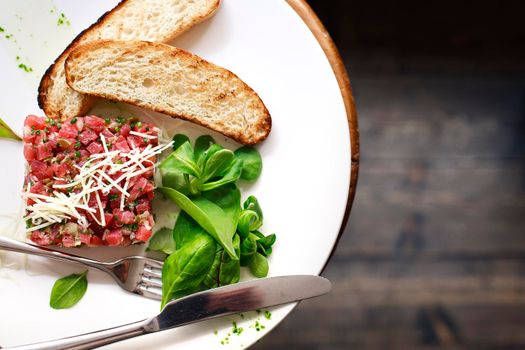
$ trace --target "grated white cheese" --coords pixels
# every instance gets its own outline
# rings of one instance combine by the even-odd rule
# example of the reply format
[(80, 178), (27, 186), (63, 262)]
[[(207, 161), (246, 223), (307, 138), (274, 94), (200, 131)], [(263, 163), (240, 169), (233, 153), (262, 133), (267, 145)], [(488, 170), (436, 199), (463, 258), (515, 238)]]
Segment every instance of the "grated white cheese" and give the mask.
[(157, 139), (157, 136), (150, 135), (143, 133), (132, 131), (130, 131), (130, 134), (137, 136), (138, 136), (148, 139)]
[[(35, 203), (26, 207), (27, 213), (24, 219), (31, 220), (33, 225), (27, 232), (35, 231), (65, 220), (75, 218), (80, 226), (87, 227), (87, 218), (78, 210), (85, 210), (101, 227), (106, 224), (100, 193), (109, 194), (113, 189), (121, 193), (120, 210), (124, 210), (125, 198), (130, 196), (128, 189), (131, 179), (154, 169), (155, 164), (150, 158), (161, 153), (172, 146), (173, 141), (153, 147), (149, 145), (141, 151), (137, 149), (133, 149), (128, 152), (118, 151), (109, 151), (105, 137), (100, 133), (100, 138), (104, 151), (103, 153), (91, 155), (82, 166), (75, 165), (79, 172), (71, 183), (65, 184), (53, 184), (54, 189), (71, 189), (76, 188), (80, 190), (75, 193), (66, 194), (55, 190), (52, 195), (30, 193), (31, 185), (27, 185), (26, 191), (23, 195), (25, 200), (32, 199)], [(89, 207), (89, 197), (94, 193), (96, 201), (97, 209)], [(155, 136), (130, 131), (131, 134), (149, 139), (155, 139)], [(121, 174), (115, 181), (108, 175)], [(145, 167), (142, 163), (151, 163), (151, 166)], [(121, 181), (125, 181), (121, 187)]]

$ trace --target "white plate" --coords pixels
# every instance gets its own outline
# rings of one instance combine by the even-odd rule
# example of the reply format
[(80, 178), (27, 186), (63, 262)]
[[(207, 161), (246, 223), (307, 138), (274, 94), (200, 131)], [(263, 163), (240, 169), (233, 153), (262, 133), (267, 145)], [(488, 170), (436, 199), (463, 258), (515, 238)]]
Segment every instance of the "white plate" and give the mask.
[[(243, 187), (243, 196), (254, 194), (260, 199), (265, 215), (264, 233), (277, 233), (278, 238), (270, 263), (270, 275), (305, 274), (318, 274), (328, 259), (339, 232), (345, 211), (350, 180), (350, 143), (347, 119), (341, 93), (329, 62), (310, 30), (291, 7), (284, 0), (224, 0), (218, 13), (211, 19), (178, 38), (173, 44), (193, 52), (234, 72), (258, 92), (270, 111), (273, 119), (272, 134), (258, 147), (264, 159), (264, 171), (257, 184)], [(32, 257), (1, 253), (2, 262), (11, 266), (0, 269), (0, 345), (8, 346), (79, 334), (135, 321), (154, 315), (159, 310), (159, 303), (124, 292), (107, 276), (95, 271), (89, 271), (89, 286), (85, 297), (70, 310), (53, 310), (48, 306), (51, 287), (58, 277), (83, 270), (79, 267)], [(43, 114), (36, 104), (36, 88), (43, 71), (75, 35), (116, 4), (116, 0), (77, 1), (59, 0), (2, 0), (0, 7), (0, 25), (4, 30), (0, 35), (0, 117), (20, 132), (26, 114)], [(108, 346), (112, 349), (196, 349), (221, 347), (238, 349), (247, 347), (268, 332), (293, 309), (292, 305), (273, 309), (270, 321), (255, 312), (197, 324)], [(23, 181), (24, 163), (21, 143), (0, 140), (3, 166), (0, 172), (0, 213), (2, 217), (0, 234), (12, 236), (21, 231), (23, 223), (8, 216), (21, 214), (20, 189)], [(128, 254), (130, 249), (102, 249), (81, 249), (77, 253), (102, 258)], [(166, 122), (171, 126), (178, 126), (180, 131), (195, 135), (208, 132), (185, 122)], [(233, 320), (244, 330), (240, 335), (230, 334)], [(234, 143), (214, 133), (217, 140), (229, 147), (237, 147)], [(34, 70), (29, 74), (17, 66), (22, 63)], [(65, 24), (57, 25), (61, 12), (66, 15)], [(256, 321), (265, 326), (257, 330)]]

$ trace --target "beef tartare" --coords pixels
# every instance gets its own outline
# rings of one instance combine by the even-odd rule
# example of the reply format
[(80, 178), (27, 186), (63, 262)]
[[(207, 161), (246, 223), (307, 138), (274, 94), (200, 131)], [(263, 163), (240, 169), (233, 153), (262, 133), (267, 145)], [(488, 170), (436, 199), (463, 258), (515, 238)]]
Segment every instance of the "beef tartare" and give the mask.
[(35, 243), (41, 245), (59, 245), (70, 247), (83, 245), (92, 246), (110, 245), (115, 246), (146, 242), (151, 235), (154, 221), (150, 206), (154, 195), (153, 175), (157, 155), (171, 145), (159, 145), (158, 130), (154, 125), (133, 119), (105, 119), (95, 116), (79, 117), (61, 121), (31, 115), (26, 118), (24, 128), (24, 155), (28, 163), (28, 171), (24, 183), (24, 198), (26, 202), (26, 219), (28, 236)]

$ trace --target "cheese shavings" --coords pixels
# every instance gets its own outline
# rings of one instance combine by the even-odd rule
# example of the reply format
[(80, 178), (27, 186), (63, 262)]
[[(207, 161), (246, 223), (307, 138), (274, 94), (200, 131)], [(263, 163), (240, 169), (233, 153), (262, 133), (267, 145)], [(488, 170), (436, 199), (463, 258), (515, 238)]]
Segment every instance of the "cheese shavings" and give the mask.
[[(155, 146), (149, 145), (142, 150), (135, 148), (127, 152), (115, 150), (110, 152), (104, 135), (100, 134), (103, 152), (91, 155), (81, 166), (75, 165), (79, 172), (71, 182), (66, 184), (53, 184), (54, 192), (49, 195), (32, 193), (30, 183), (22, 197), (33, 204), (27, 206), (25, 220), (30, 220), (32, 225), (25, 231), (30, 232), (41, 229), (66, 220), (76, 219), (79, 225), (84, 228), (88, 226), (87, 214), (100, 225), (104, 227), (106, 223), (103, 204), (101, 198), (101, 194), (106, 196), (111, 192), (120, 194), (120, 210), (124, 210), (125, 200), (130, 196), (129, 188), (134, 178), (148, 172), (154, 172), (156, 156), (172, 146), (173, 141)], [(131, 134), (149, 139), (155, 139), (158, 137), (137, 132), (131, 130)], [(93, 203), (89, 203), (90, 198), (94, 198), (96, 207), (92, 207)], [(68, 194), (56, 190), (69, 190)]]

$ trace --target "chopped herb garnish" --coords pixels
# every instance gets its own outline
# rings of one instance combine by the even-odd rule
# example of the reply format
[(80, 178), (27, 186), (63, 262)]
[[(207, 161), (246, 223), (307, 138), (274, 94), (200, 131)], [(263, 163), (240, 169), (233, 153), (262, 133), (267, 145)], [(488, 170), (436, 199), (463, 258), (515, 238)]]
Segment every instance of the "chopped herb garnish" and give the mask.
[(147, 144), (151, 141), (147, 138), (143, 138), (143, 142), (146, 144)]
[(265, 311), (265, 318), (268, 320), (270, 320), (272, 315), (270, 311), (266, 310)]
[(123, 226), (125, 228), (131, 231), (136, 231), (138, 229), (138, 225), (135, 223), (133, 224), (127, 224)]
[(33, 71), (33, 69), (24, 64), (19, 64), (18, 67), (26, 72), (28, 72), (28, 73)]
[(116, 133), (120, 132), (121, 128), (119, 127), (115, 127), (115, 132), (118, 132)]
[(78, 120), (76, 117), (74, 118), (70, 121), (71, 124), (75, 124)]
[(75, 155), (78, 159), (79, 157), (80, 159), (81, 155), (80, 151), (75, 151)]
[(117, 123), (122, 124), (125, 122), (125, 119), (121, 117), (117, 117), (116, 120)]
[(106, 124), (109, 124), (111, 122), (110, 118), (107, 117), (104, 119)]
[(5, 31), (4, 28), (0, 27), (0, 32), (4, 32)]
[(80, 141), (77, 140), (74, 146), (75, 149), (79, 149), (81, 146), (81, 145)]
[(61, 13), (60, 16), (57, 21), (57, 25), (60, 26), (66, 24), (66, 25), (70, 25), (70, 21), (67, 18), (64, 13)]
[(41, 130), (36, 130), (34, 133), (38, 135), (41, 133)]
[(108, 197), (110, 201), (112, 201), (117, 200), (119, 196), (116, 194), (110, 194)]
[(238, 335), (239, 335), (243, 332), (243, 328), (242, 327), (238, 327), (236, 322), (234, 321), (233, 320), (233, 324), (232, 333)]
[(255, 331), (260, 331), (266, 328), (265, 327), (265, 326), (258, 321), (256, 321), (254, 327), (257, 330)]

